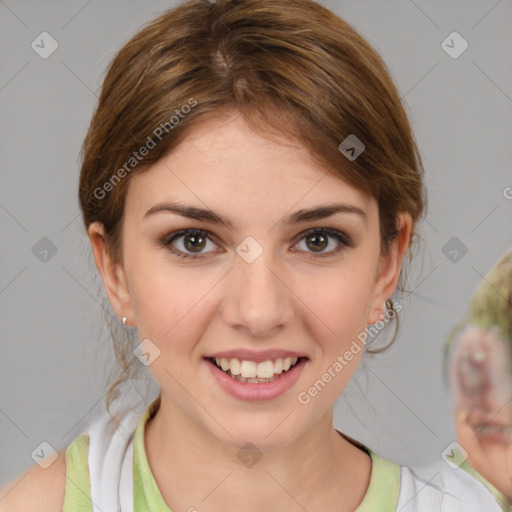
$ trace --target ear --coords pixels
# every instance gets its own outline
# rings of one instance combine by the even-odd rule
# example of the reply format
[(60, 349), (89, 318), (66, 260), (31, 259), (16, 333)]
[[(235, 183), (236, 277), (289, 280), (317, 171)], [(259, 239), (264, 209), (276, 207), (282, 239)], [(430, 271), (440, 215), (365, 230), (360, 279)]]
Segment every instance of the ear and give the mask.
[(397, 226), (399, 230), (399, 234), (392, 244), (388, 256), (381, 256), (379, 261), (367, 323), (373, 324), (382, 319), (386, 310), (385, 301), (391, 297), (395, 290), (399, 279), (402, 262), (410, 241), (410, 235), (412, 228), (412, 219), (410, 214), (400, 214), (397, 220)]
[(116, 314), (120, 317), (127, 317), (126, 325), (130, 325), (134, 318), (130, 295), (125, 274), (122, 265), (114, 262), (106, 247), (105, 240), (104, 226), (100, 223), (92, 222), (88, 229), (88, 234), (93, 250), (96, 265), (101, 275), (109, 301)]

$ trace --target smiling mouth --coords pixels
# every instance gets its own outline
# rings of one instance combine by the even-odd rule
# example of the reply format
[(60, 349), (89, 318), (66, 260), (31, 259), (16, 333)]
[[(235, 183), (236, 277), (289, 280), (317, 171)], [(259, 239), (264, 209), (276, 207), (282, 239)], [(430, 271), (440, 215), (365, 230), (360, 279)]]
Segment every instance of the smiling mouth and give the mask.
[(259, 363), (237, 359), (229, 359), (208, 357), (206, 359), (233, 379), (241, 382), (258, 384), (263, 383), (268, 383), (278, 379), (292, 369), (303, 360), (307, 360), (307, 357), (280, 358)]

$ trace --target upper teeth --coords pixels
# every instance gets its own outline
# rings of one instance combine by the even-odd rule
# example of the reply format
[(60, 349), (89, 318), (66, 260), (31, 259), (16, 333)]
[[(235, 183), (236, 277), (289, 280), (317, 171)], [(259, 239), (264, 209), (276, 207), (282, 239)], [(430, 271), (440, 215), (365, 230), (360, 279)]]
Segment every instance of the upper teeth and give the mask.
[(224, 372), (230, 370), (232, 375), (240, 375), (245, 378), (270, 378), (290, 369), (290, 367), (296, 363), (298, 359), (297, 357), (288, 357), (286, 358), (279, 358), (273, 361), (269, 360), (263, 362), (257, 363), (253, 361), (236, 359), (215, 358), (216, 364), (221, 367)]

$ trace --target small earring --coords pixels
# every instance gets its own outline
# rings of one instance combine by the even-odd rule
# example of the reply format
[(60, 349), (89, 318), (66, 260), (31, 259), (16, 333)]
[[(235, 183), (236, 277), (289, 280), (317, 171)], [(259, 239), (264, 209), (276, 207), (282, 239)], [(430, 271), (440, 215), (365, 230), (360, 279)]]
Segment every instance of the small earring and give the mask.
[(123, 325), (126, 325), (127, 319), (127, 317), (122, 317), (122, 321)]

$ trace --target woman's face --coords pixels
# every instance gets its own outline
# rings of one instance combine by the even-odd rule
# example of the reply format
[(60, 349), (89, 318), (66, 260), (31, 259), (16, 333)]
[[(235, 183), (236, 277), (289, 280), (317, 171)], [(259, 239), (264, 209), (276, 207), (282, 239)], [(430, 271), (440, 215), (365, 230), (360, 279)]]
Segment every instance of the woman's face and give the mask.
[[(256, 135), (239, 116), (198, 124), (177, 150), (157, 162), (148, 171), (132, 177), (126, 199), (123, 233), (124, 262), (117, 281), (102, 272), (110, 299), (119, 316), (128, 316), (128, 324), (137, 326), (150, 371), (162, 389), (162, 397), (193, 426), (205, 429), (223, 443), (234, 446), (250, 440), (261, 448), (273, 449), (291, 442), (318, 422), (330, 420), (331, 407), (355, 371), (364, 348), (361, 335), (368, 323), (376, 323), (384, 311), (384, 302), (396, 288), (405, 243), (387, 259), (380, 259), (379, 221), (376, 201), (335, 177), (329, 176), (314, 163), (306, 150), (283, 146)], [(225, 356), (233, 373), (258, 370), (260, 375), (275, 375), (288, 356), (298, 358), (299, 364), (270, 383), (238, 382), (206, 358)], [(211, 211), (207, 219), (189, 218), (165, 208), (170, 205)], [(308, 217), (305, 212), (336, 204), (348, 205), (354, 211)], [(408, 241), (411, 221), (407, 217), (403, 239)], [(173, 237), (180, 230), (204, 230), (203, 234), (191, 232)], [(325, 230), (304, 236), (311, 229)], [(222, 217), (229, 225), (216, 221)], [(270, 360), (262, 366), (254, 364)]]

